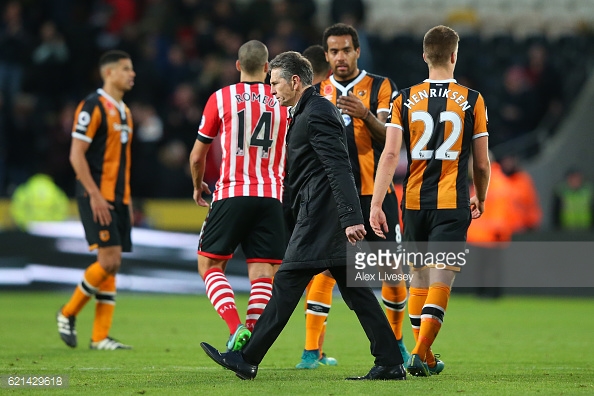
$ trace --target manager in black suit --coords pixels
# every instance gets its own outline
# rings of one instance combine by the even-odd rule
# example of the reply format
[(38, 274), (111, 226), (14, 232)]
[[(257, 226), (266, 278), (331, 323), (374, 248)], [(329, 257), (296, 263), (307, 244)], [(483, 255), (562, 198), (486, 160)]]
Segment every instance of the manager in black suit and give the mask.
[(347, 240), (352, 244), (364, 238), (365, 232), (361, 210), (347, 151), (345, 127), (340, 113), (332, 103), (319, 95), (312, 85), (313, 73), (310, 62), (297, 52), (284, 52), (270, 62), (272, 92), (282, 106), (292, 106), (290, 113), (291, 120), (287, 140), (287, 162), (285, 180), (285, 204), (290, 206), (288, 223), (293, 226), (293, 231), (281, 266), (274, 279), (272, 296), (256, 325), (250, 340), (242, 351), (221, 353), (207, 343), (201, 343), (204, 350), (217, 363), (233, 371), (242, 379), (254, 379), (258, 366), (285, 326), (299, 301), (306, 286), (313, 276), (327, 269), (331, 272), (347, 305), (355, 312), (370, 342), (375, 364), (366, 376), (347, 379), (384, 380), (389, 379), (400, 380), (406, 377), (399, 348), (384, 313), (371, 289), (362, 287), (347, 288), (346, 252)]

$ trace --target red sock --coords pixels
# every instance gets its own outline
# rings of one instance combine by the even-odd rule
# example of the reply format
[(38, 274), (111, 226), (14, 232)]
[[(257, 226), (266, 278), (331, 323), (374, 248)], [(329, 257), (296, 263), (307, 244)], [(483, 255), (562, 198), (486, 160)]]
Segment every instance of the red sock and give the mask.
[(225, 275), (221, 269), (217, 268), (212, 268), (204, 273), (204, 280), (206, 287), (206, 291), (207, 295), (215, 309), (220, 316), (227, 324), (229, 328), (230, 334), (234, 333), (237, 328), (241, 323), (237, 310), (234, 298), (234, 293)]
[(251, 282), (251, 288), (247, 311), (245, 326), (252, 332), (256, 322), (262, 313), (272, 294), (272, 278), (259, 278)]

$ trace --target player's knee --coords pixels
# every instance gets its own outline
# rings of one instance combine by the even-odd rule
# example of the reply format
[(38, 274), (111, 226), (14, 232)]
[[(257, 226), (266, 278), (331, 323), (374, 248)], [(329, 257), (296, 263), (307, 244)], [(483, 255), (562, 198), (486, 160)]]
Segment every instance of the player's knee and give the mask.
[(262, 278), (272, 278), (275, 274), (274, 266), (268, 263), (248, 263), (248, 276), (251, 281)]
[(119, 270), (121, 263), (121, 252), (118, 248), (100, 248), (98, 256), (98, 261), (105, 271), (111, 274), (116, 274)]
[(208, 257), (202, 255), (198, 255), (198, 270), (199, 274), (203, 279), (206, 272), (213, 268), (218, 268), (224, 271), (226, 266), (227, 260), (222, 260), (212, 259)]
[(441, 269), (433, 268), (432, 269), (430, 280), (430, 283), (435, 283), (437, 282), (445, 284), (452, 288), (452, 286), (457, 273), (455, 270), (447, 269), (439, 270)]
[(274, 275), (272, 268), (268, 271), (259, 271), (247, 274), (251, 282), (257, 279), (266, 278), (272, 278)]
[(116, 274), (119, 270), (121, 265), (121, 260), (119, 259), (109, 259), (101, 261), (100, 260), (100, 264), (105, 271), (112, 275)]

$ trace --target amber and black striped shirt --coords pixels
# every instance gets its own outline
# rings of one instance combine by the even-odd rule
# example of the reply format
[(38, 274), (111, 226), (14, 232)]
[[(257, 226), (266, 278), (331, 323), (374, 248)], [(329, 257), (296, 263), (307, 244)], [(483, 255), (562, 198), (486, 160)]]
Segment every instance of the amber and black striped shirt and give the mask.
[(468, 163), (473, 139), (488, 136), (487, 125), (487, 112), (484, 100), (480, 93), (458, 84), (453, 78), (449, 80), (426, 80), (422, 83), (401, 91), (394, 101), (386, 125), (401, 129), (408, 157), (408, 166), (404, 184), (403, 204), (406, 209), (455, 209), (469, 206)]
[[(375, 174), (384, 145), (372, 140), (370, 132), (362, 119), (352, 118), (346, 114), (342, 114), (346, 127), (348, 138), (348, 151), (357, 189), (360, 195), (372, 195), (374, 183)], [(349, 91), (353, 92), (374, 115), (383, 112), (389, 112), (390, 105), (397, 93), (397, 86), (388, 78), (361, 71), (355, 79), (345, 85), (337, 81), (331, 76), (319, 84), (319, 93), (336, 105), (338, 96), (347, 96)]]
[[(132, 117), (129, 108), (122, 102), (118, 102), (109, 95), (103, 89), (98, 89), (95, 93), (89, 94), (78, 106), (75, 113), (72, 137), (91, 143), (85, 155), (92, 175), (103, 196), (107, 201), (130, 204), (130, 194), (131, 141), (133, 129)], [(77, 195), (82, 196), (85, 192), (81, 183), (77, 183)]]

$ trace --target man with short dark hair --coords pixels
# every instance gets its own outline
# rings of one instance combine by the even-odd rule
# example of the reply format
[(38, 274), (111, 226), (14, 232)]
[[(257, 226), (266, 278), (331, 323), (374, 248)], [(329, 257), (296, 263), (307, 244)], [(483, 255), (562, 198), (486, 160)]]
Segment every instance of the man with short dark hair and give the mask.
[(347, 151), (344, 124), (336, 107), (320, 96), (312, 85), (313, 71), (309, 61), (297, 52), (286, 52), (277, 56), (270, 64), (271, 71), (270, 84), (272, 93), (283, 106), (290, 106), (291, 120), (288, 133), (285, 205), (290, 207), (289, 224), (292, 232), (282, 264), (275, 277), (272, 297), (255, 327), (250, 340), (242, 350), (222, 354), (207, 343), (200, 343), (209, 357), (222, 366), (233, 371), (242, 379), (253, 379), (257, 374), (258, 366), (285, 326), (298, 303), (305, 288), (312, 276), (328, 269), (336, 280), (346, 303), (356, 314), (370, 342), (375, 364), (366, 376), (348, 379), (377, 380), (401, 380), (406, 378), (397, 344), (379, 304), (370, 288), (347, 288), (347, 241), (353, 245), (365, 237), (365, 229)]
[(315, 85), (319, 84), (323, 80), (330, 76), (331, 70), (330, 65), (326, 59), (324, 49), (321, 45), (317, 44), (309, 47), (304, 50), (302, 54), (306, 58), (310, 61), (314, 74), (313, 80), (312, 84)]
[(70, 161), (77, 176), (77, 203), (89, 248), (98, 250), (97, 261), (88, 267), (81, 282), (76, 288), (70, 300), (57, 312), (57, 324), (60, 337), (69, 347), (77, 347), (77, 335), (75, 327), (76, 316), (94, 295), (97, 301), (90, 348), (101, 350), (130, 349), (128, 345), (122, 344), (109, 336), (115, 305), (116, 287), (115, 276), (120, 267), (122, 252), (131, 252), (131, 230), (133, 221), (130, 185), (131, 143), (133, 125), (130, 110), (122, 100), (125, 93), (133, 87), (135, 74), (130, 56), (123, 51), (114, 50), (104, 53), (99, 64), (103, 87), (85, 98), (79, 105), (75, 113), (70, 154)]
[[(369, 73), (359, 69), (358, 62), (360, 55), (359, 37), (356, 29), (343, 23), (338, 23), (327, 28), (323, 35), (323, 46), (326, 58), (333, 73), (317, 85), (318, 90), (322, 96), (334, 103), (341, 111), (346, 128), (347, 146), (366, 228), (365, 241), (376, 242), (383, 241), (373, 233), (369, 225), (369, 211), (373, 189), (374, 176), (377, 163), (385, 142), (385, 122), (388, 116), (390, 104), (397, 93), (397, 87), (389, 78)], [(335, 282), (327, 271), (315, 277), (307, 294), (306, 329), (305, 343), (300, 362), (295, 367), (301, 369), (315, 369), (321, 365), (336, 365), (336, 359), (327, 360), (322, 350), (322, 343), (318, 341), (323, 338), (325, 323), (331, 309), (332, 301), (332, 292)], [(408, 360), (408, 352), (404, 343), (402, 331), (407, 297), (406, 282), (402, 280), (398, 282), (382, 282), (382, 299), (386, 309), (386, 315), (393, 331), (404, 359)], [(388, 217), (389, 230), (385, 240), (395, 243), (401, 242), (398, 201), (393, 185), (390, 185), (383, 206), (384, 211)], [(397, 273), (403, 272), (400, 267)]]

